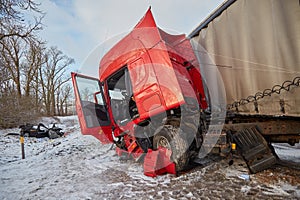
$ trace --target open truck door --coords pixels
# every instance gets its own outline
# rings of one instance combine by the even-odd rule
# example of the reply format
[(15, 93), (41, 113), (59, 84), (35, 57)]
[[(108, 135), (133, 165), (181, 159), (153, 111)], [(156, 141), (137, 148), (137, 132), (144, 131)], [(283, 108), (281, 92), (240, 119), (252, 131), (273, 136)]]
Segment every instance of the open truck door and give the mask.
[(107, 110), (107, 106), (103, 94), (103, 89), (99, 80), (95, 78), (89, 77), (75, 73), (72, 73), (72, 81), (74, 89), (75, 95), (75, 99), (76, 109), (79, 120), (80, 125), (82, 134), (88, 135), (92, 135), (98, 139), (103, 143), (112, 143), (113, 141), (112, 134), (111, 121)]

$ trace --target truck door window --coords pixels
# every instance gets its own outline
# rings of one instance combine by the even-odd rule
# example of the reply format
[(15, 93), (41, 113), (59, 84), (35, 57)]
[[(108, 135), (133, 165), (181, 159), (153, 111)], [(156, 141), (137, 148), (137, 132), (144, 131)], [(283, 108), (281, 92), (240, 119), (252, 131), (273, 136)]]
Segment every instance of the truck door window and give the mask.
[(96, 127), (110, 124), (110, 122), (104, 101), (103, 94), (98, 80), (90, 79), (78, 76), (76, 79), (79, 94), (84, 117), (88, 128)]

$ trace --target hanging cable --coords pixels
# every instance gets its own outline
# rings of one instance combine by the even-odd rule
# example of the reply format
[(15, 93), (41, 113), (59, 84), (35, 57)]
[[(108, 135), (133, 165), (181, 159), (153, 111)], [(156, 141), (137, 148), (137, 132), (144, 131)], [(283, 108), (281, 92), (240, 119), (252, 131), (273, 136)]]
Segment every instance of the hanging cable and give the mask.
[(296, 77), (292, 80), (294, 81), (289, 81), (289, 80), (282, 83), (282, 85), (276, 85), (271, 88), (273, 89), (266, 89), (262, 92), (258, 92), (254, 95), (251, 95), (246, 98), (244, 98), (227, 105), (227, 110), (238, 109), (239, 106), (247, 104), (253, 102), (257, 102), (257, 100), (261, 99), (267, 96), (271, 96), (273, 94), (279, 94), (283, 91), (290, 91), (292, 87), (299, 87), (300, 83), (300, 77)]

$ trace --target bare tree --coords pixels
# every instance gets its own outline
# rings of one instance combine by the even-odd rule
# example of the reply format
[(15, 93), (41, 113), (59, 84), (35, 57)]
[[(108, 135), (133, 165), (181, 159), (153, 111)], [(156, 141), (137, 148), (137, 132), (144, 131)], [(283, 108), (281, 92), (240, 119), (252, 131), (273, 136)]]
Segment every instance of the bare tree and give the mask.
[(70, 58), (62, 53), (62, 51), (58, 50), (57, 47), (51, 47), (47, 52), (46, 56), (47, 60), (44, 67), (39, 70), (40, 80), (41, 85), (42, 89), (42, 94), (45, 107), (47, 115), (55, 115), (56, 113), (56, 100), (55, 95), (61, 86), (65, 83), (70, 80), (70, 79), (69, 75), (67, 78), (66, 73), (67, 67), (74, 63), (74, 59)]
[[(42, 29), (42, 24), (41, 22), (44, 14), (39, 9), (39, 4), (32, 0), (1, 0), (0, 3), (0, 40), (5, 38), (14, 36), (26, 39), (35, 35), (31, 34), (35, 31)], [(39, 17), (33, 17), (33, 22), (27, 21), (26, 23), (24, 11), (26, 10), (43, 15)]]
[(43, 105), (42, 104), (42, 98), (40, 94), (40, 88), (39, 69), (46, 63), (45, 54), (46, 49), (45, 44), (46, 43), (36, 40), (30, 40), (29, 43), (28, 47), (25, 53), (23, 61), (21, 65), (21, 69), (23, 80), (22, 78), (22, 83), (23, 87), (24, 97), (31, 97), (32, 99), (35, 110), (36, 113), (40, 113), (42, 109)]
[[(32, 80), (33, 74), (31, 71), (35, 70), (39, 65), (31, 60), (27, 60), (27, 55), (31, 55), (27, 50), (28, 48), (31, 49), (27, 43), (19, 37), (11, 36), (13, 37), (7, 37), (1, 40), (0, 41), (0, 50), (1, 60), (3, 80), (1, 85), (5, 87), (2, 89), (0, 97), (1, 105), (0, 122), (2, 119), (2, 123), (0, 123), (0, 127), (12, 127), (21, 123), (25, 123), (35, 119), (38, 115), (38, 113), (35, 109), (35, 104), (34, 97), (28, 94), (26, 95), (23, 94), (27, 84)], [(25, 88), (22, 87), (23, 83), (25, 83)]]
[(21, 59), (23, 55), (23, 51), (25, 48), (24, 43), (21, 42), (19, 38), (15, 37), (9, 37), (4, 39), (0, 40), (1, 54), (2, 60), (3, 58), (3, 63), (9, 75), (8, 77), (12, 80), (16, 88), (17, 94), (20, 99), (22, 94), (21, 89)]
[(9, 73), (7, 68), (5, 66), (5, 61), (3, 56), (2, 55), (2, 51), (0, 54), (0, 95), (4, 93), (8, 93), (8, 92), (10, 89), (10, 80), (12, 79)]
[(37, 92), (37, 87), (39, 83), (36, 81), (36, 77), (38, 74), (38, 69), (42, 67), (42, 65), (46, 63), (46, 61), (44, 53), (46, 49), (46, 48), (43, 42), (35, 40), (31, 40), (29, 46), (28, 50), (25, 52), (24, 61), (21, 68), (23, 73), (24, 77), (27, 77), (24, 80), (24, 91), (25, 96), (29, 96), (31, 91), (31, 89), (34, 94)]
[(57, 109), (57, 114), (60, 115), (68, 115), (68, 113), (69, 101), (72, 95), (71, 93), (72, 89), (70, 85), (67, 83), (58, 88), (56, 95)]

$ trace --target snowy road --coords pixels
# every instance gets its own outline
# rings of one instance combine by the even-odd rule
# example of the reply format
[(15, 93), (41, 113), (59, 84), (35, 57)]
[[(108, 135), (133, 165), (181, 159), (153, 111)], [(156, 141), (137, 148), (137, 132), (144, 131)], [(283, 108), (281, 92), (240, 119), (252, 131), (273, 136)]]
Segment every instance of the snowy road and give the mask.
[[(248, 174), (248, 170), (243, 161), (238, 158), (234, 158), (234, 165), (229, 165), (226, 159), (215, 161), (211, 158), (206, 165), (197, 167), (191, 171), (180, 176), (166, 175), (153, 178), (144, 176), (142, 165), (131, 160), (120, 160), (110, 145), (101, 145), (99, 141), (90, 136), (84, 136), (80, 134), (79, 128), (76, 117), (60, 118), (59, 127), (68, 132), (68, 136), (52, 140), (46, 139), (26, 138), (25, 143), (26, 159), (21, 159), (19, 139), (17, 136), (4, 136), (8, 132), (16, 132), (20, 130), (0, 130), (0, 199), (257, 199), (300, 199), (300, 170), (285, 167), (277, 165), (273, 168), (250, 176), (250, 180), (245, 180), (240, 177)], [(293, 147), (275, 144), (276, 150), (282, 158), (296, 162), (300, 165), (300, 144)], [(45, 124), (50, 123), (52, 119), (45, 119)]]

